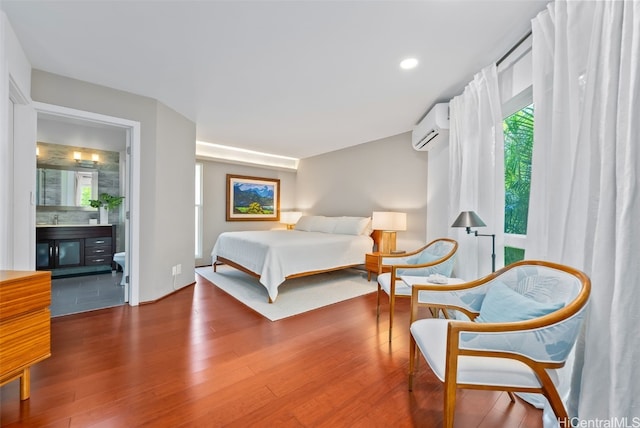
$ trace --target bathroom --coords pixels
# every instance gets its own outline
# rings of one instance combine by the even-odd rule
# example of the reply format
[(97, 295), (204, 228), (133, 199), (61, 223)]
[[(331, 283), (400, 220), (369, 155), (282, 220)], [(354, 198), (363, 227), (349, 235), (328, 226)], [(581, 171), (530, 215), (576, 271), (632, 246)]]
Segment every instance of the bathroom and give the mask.
[(102, 194), (107, 194), (116, 197), (125, 195), (127, 175), (126, 160), (126, 135), (124, 129), (113, 126), (38, 114), (36, 190), (34, 200), (36, 207), (36, 268), (52, 271), (52, 317), (125, 304), (127, 294), (125, 276), (125, 255), (126, 229), (124, 223), (125, 203), (119, 204), (106, 211), (95, 207)]

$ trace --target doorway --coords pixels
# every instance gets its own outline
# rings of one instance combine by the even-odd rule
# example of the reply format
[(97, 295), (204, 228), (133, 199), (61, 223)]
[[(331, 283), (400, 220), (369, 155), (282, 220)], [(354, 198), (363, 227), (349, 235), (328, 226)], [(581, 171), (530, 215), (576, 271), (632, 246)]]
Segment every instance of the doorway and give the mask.
[[(71, 146), (87, 147), (87, 152), (100, 150), (119, 153), (118, 173), (123, 180), (120, 193), (124, 196), (122, 212), (123, 231), (117, 235), (120, 243), (119, 262), (112, 265), (118, 272), (101, 275), (95, 273), (89, 281), (90, 286), (97, 289), (101, 286), (98, 282), (114, 285), (114, 277), (122, 288), (122, 302), (134, 306), (139, 305), (139, 273), (138, 266), (139, 250), (137, 245), (139, 232), (139, 217), (136, 208), (139, 202), (140, 162), (140, 122), (42, 103), (34, 102), (34, 106), (37, 113), (38, 124), (47, 123), (50, 132), (68, 132), (75, 127), (76, 136), (65, 141)], [(121, 138), (86, 138), (83, 134), (94, 128), (96, 134), (112, 135), (121, 135)], [(65, 283), (73, 283), (73, 278), (69, 278)], [(114, 305), (105, 303), (105, 307)], [(77, 141), (83, 141), (81, 146)], [(71, 288), (79, 286), (72, 284)]]

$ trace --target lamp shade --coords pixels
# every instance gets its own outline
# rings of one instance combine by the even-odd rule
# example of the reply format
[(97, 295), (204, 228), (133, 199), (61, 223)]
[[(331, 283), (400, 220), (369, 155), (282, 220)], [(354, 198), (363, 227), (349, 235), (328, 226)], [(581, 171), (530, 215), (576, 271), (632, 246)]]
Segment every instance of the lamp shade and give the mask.
[(372, 219), (372, 227), (374, 230), (391, 231), (405, 231), (407, 227), (406, 224), (406, 213), (396, 212), (373, 212)]
[(462, 211), (451, 226), (452, 227), (464, 227), (468, 228), (473, 227), (482, 227), (487, 226), (474, 211)]
[(292, 211), (288, 212), (281, 212), (280, 215), (280, 223), (287, 224), (295, 224), (299, 220), (302, 215), (302, 213), (298, 211)]

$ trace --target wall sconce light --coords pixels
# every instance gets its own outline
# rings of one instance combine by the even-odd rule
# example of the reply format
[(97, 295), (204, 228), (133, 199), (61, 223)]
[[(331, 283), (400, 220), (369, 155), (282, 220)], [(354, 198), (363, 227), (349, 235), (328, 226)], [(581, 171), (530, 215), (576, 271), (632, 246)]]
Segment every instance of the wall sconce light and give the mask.
[(406, 213), (396, 212), (373, 212), (372, 219), (372, 227), (374, 230), (378, 230), (382, 233), (378, 251), (384, 254), (389, 254), (400, 253), (404, 251), (396, 251), (396, 231), (406, 231)]
[(76, 162), (77, 165), (81, 167), (95, 167), (96, 165), (99, 161), (99, 155), (95, 153), (91, 155), (91, 160), (83, 160), (82, 157), (82, 153), (78, 151), (74, 151), (73, 154), (73, 158)]
[(39, 145), (38, 147), (37, 145), (36, 150), (36, 157), (39, 157), (40, 155)]
[(474, 211), (462, 211), (451, 226), (452, 227), (465, 227), (467, 234), (475, 233), (474, 234), (476, 237), (481, 236), (492, 237), (492, 272), (495, 272), (495, 261), (496, 257), (495, 250), (495, 234), (480, 234), (476, 231), (472, 231), (470, 227), (485, 227), (486, 225)]
[(287, 230), (292, 230), (297, 222), (300, 218), (302, 215), (302, 213), (297, 211), (292, 211), (290, 212), (281, 212), (280, 215), (280, 223), (286, 224), (287, 228)]

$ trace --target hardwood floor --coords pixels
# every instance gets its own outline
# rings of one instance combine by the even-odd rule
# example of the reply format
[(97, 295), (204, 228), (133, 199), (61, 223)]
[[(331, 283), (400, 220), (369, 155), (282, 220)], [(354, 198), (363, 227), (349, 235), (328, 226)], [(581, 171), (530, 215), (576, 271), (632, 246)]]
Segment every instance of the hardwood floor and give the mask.
[[(1, 425), (8, 427), (219, 427), (440, 427), (442, 423), (442, 386), (422, 360), (412, 394), (407, 391), (408, 330), (408, 299), (401, 299), (397, 305), (395, 335), (391, 346), (387, 341), (387, 317), (384, 311), (379, 326), (375, 316), (375, 293), (276, 322), (268, 321), (199, 277), (197, 283), (155, 303), (136, 307), (123, 306), (52, 319), (52, 357), (32, 367), (30, 400), (20, 403), (18, 381), (0, 387)], [(541, 412), (522, 401), (512, 404), (506, 393), (460, 390), (456, 411), (455, 427), (541, 427)]]

